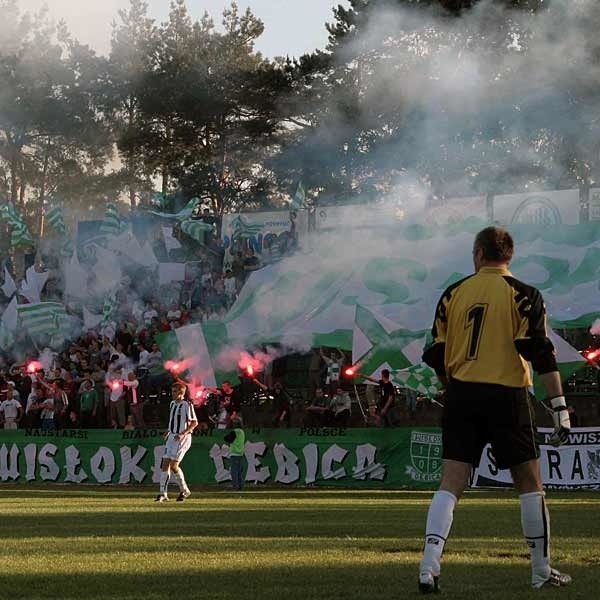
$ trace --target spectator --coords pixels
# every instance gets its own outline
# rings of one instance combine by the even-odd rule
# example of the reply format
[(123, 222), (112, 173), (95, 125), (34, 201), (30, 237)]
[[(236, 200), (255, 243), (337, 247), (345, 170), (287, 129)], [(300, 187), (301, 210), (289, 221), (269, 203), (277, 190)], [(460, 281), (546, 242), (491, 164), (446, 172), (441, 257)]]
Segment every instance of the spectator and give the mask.
[[(241, 406), (241, 399), (238, 391), (233, 388), (230, 381), (225, 380), (222, 385), (222, 388), (206, 388), (207, 392), (216, 394), (221, 398), (220, 409), (219, 422), (227, 426), (231, 425), (232, 421), (236, 420), (242, 423)], [(222, 414), (224, 409), (225, 415)]]
[(245, 276), (244, 279), (247, 279), (251, 272), (259, 270), (261, 266), (259, 258), (255, 254), (253, 248), (248, 248), (246, 253), (246, 257), (243, 262), (243, 267)]
[(40, 384), (38, 379), (32, 386), (32, 389), (27, 399), (25, 411), (25, 423), (26, 427), (31, 428), (39, 427), (40, 423), (39, 402), (41, 400), (43, 392), (41, 382)]
[(322, 388), (318, 387), (315, 391), (313, 399), (310, 405), (306, 409), (307, 416), (306, 425), (311, 426), (324, 426), (329, 425), (331, 413), (330, 414), (329, 398), (325, 396)]
[(139, 353), (138, 358), (138, 366), (142, 367), (147, 366), (148, 361), (150, 357), (150, 353), (142, 343), (138, 343), (137, 345)]
[(377, 404), (377, 412), (381, 426), (390, 427), (396, 426), (391, 412), (394, 405), (395, 395), (395, 389), (390, 379), (390, 373), (388, 369), (382, 369), (382, 379), (377, 379), (358, 373), (355, 374), (356, 377), (360, 377), (378, 384), (379, 386), (379, 398)]
[(232, 483), (233, 489), (237, 491), (242, 491), (243, 487), (243, 481), (242, 460), (244, 455), (245, 445), (245, 432), (241, 427), (241, 423), (237, 420), (232, 420), (232, 426), (234, 429), (227, 434), (224, 439), (229, 445), (229, 452), (231, 469)]
[(7, 394), (6, 398), (13, 398), (19, 402), (21, 401), (20, 393), (19, 392), (16, 388), (16, 386), (15, 382), (11, 380), (7, 382)]
[(275, 410), (275, 416), (273, 422), (274, 427), (291, 427), (291, 408), (292, 402), (288, 393), (280, 382), (276, 382), (271, 390), (267, 385), (262, 383), (256, 379), (253, 379), (254, 383), (260, 387), (263, 391), (267, 391), (273, 398), (273, 403)]
[(405, 388), (404, 393), (405, 391), (406, 407), (410, 415), (414, 417), (416, 410), (418, 398), (418, 393), (414, 390), (409, 388)]
[(126, 392), (126, 402), (129, 413), (133, 418), (133, 422), (136, 428), (144, 428), (145, 426), (143, 415), (143, 408), (141, 400), (138, 394), (139, 381), (138, 381), (134, 372), (130, 371), (127, 376), (127, 378), (123, 382)]
[(91, 427), (94, 422), (98, 406), (98, 394), (94, 387), (91, 379), (86, 379), (83, 383), (84, 389), (80, 396), (80, 424), (82, 428)]
[(231, 268), (232, 274), (236, 281), (237, 289), (238, 294), (243, 285), (245, 278), (244, 260), (243, 257), (242, 252), (238, 251), (235, 256), (232, 262)]
[(123, 388), (123, 381), (121, 375), (121, 370), (117, 369), (112, 373), (107, 374), (106, 384), (110, 391), (110, 416), (111, 424), (114, 429), (124, 427), (126, 419), (125, 414), (125, 396)]
[(17, 429), (23, 414), (23, 409), (21, 403), (16, 398), (16, 392), (14, 389), (7, 391), (7, 398), (0, 403), (0, 415), (2, 418), (4, 430), (12, 430)]
[(153, 318), (158, 318), (158, 313), (156, 309), (156, 305), (147, 305), (147, 307), (143, 314), (143, 319), (146, 326), (151, 326)]
[(331, 418), (331, 425), (346, 427), (349, 422), (351, 414), (351, 399), (348, 393), (343, 391), (342, 387), (338, 387), (335, 394), (331, 400), (330, 406)]
[(182, 313), (180, 309), (178, 307), (176, 303), (172, 303), (170, 309), (167, 314), (167, 320), (171, 322), (174, 321), (179, 321), (181, 318)]
[(335, 394), (340, 382), (341, 370), (346, 357), (340, 349), (336, 350), (338, 356), (332, 351), (331, 356), (327, 356), (321, 348), (320, 354), (327, 367), (327, 371), (325, 383), (326, 387), (331, 395)]
[(237, 289), (236, 280), (231, 269), (227, 269), (225, 275), (224, 282), (224, 290), (226, 298), (226, 303), (228, 308), (232, 306), (235, 301), (237, 293)]
[(37, 407), (40, 411), (40, 426), (42, 430), (53, 430), (56, 428), (54, 416), (54, 398), (48, 394), (41, 403), (39, 403)]
[(158, 366), (162, 366), (163, 361), (162, 357), (162, 353), (160, 352), (159, 347), (157, 343), (153, 343), (151, 347), (151, 351), (146, 362), (146, 366), (148, 369), (152, 369)]
[(311, 356), (309, 366), (309, 373), (308, 382), (311, 389), (311, 394), (315, 394), (317, 389), (321, 388), (322, 386), (321, 370), (322, 362), (321, 354), (319, 350), (314, 347), (311, 352)]

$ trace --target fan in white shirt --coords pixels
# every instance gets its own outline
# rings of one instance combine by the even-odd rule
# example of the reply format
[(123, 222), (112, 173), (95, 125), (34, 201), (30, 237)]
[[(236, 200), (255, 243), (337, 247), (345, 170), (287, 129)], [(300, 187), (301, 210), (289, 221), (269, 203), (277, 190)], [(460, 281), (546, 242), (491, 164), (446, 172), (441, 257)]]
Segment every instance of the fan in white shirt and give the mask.
[(17, 429), (17, 425), (23, 413), (22, 407), (19, 401), (13, 396), (0, 403), (0, 412), (2, 413), (4, 422), (4, 429)]

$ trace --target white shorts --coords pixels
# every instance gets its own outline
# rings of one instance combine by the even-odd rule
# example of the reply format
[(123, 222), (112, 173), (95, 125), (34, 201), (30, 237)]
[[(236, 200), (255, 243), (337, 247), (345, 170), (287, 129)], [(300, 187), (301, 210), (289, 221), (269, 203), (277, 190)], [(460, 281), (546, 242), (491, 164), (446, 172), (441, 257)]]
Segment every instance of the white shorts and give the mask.
[(164, 457), (177, 462), (181, 462), (191, 445), (192, 440), (192, 436), (189, 434), (178, 440), (175, 440), (175, 434), (169, 434), (169, 435), (166, 441)]

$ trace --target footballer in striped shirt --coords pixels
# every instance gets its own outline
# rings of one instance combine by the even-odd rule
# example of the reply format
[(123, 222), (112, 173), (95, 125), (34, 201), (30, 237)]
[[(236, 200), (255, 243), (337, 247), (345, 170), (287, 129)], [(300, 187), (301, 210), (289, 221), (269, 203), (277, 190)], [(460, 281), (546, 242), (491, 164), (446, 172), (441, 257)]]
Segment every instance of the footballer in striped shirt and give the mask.
[(166, 442), (165, 451), (161, 466), (159, 495), (155, 498), (157, 502), (164, 502), (168, 500), (167, 490), (171, 474), (178, 485), (180, 493), (176, 501), (184, 501), (191, 493), (186, 483), (184, 474), (179, 465), (191, 445), (191, 434), (198, 424), (193, 405), (185, 399), (187, 387), (184, 383), (178, 382), (172, 386), (172, 400), (170, 407), (168, 429), (163, 436)]

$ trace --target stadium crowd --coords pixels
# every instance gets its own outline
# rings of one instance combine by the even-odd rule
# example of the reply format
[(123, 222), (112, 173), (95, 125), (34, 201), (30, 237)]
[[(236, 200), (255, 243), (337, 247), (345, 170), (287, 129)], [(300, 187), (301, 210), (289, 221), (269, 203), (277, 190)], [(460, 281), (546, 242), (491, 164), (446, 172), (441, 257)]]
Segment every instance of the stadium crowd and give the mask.
[[(261, 260), (247, 244), (237, 243), (225, 253), (220, 240), (213, 238), (202, 260), (186, 262), (185, 280), (160, 286), (143, 270), (129, 270), (107, 318), (55, 352), (36, 344), (23, 329), (18, 331), (10, 352), (0, 351), (0, 423), (6, 428), (138, 428), (163, 426), (170, 399), (170, 387), (176, 377), (167, 370), (156, 337), (189, 324), (221, 318), (235, 301), (249, 275), (263, 266)], [(389, 372), (383, 372), (381, 380), (372, 380), (373, 386), (353, 386), (353, 380), (343, 376), (343, 369), (351, 360), (342, 350), (316, 348), (306, 357), (302, 383), (289, 388), (285, 386), (286, 372), (274, 374), (273, 364), (267, 364), (255, 377), (239, 370), (240, 385), (233, 387), (227, 381), (218, 389), (205, 389), (201, 395), (193, 399), (201, 428), (226, 428), (240, 418), (249, 426), (307, 427), (388, 426), (406, 425), (425, 408), (437, 410), (437, 401), (426, 401), (411, 389), (397, 387), (391, 382)], [(44, 300), (63, 300), (60, 282), (50, 277), (44, 292)], [(298, 243), (292, 231), (284, 252), (294, 251)], [(262, 258), (267, 262), (273, 257), (267, 251)], [(600, 380), (592, 384), (597, 394)], [(438, 413), (429, 424), (436, 424)]]
[[(5, 429), (28, 428), (54, 429), (75, 428), (121, 428), (128, 429), (161, 426), (170, 398), (170, 388), (178, 376), (165, 369), (165, 360), (155, 339), (157, 335), (183, 326), (193, 319), (194, 311), (177, 304), (147, 303), (139, 315), (120, 305), (118, 312), (122, 319), (111, 337), (93, 328), (61, 352), (25, 353), (22, 360), (11, 361), (6, 355), (0, 356), (0, 421)], [(218, 389), (205, 388), (202, 394), (190, 399), (196, 406), (200, 427), (228, 428), (235, 420), (242, 419), (250, 425), (260, 424), (286, 428), (293, 424), (309, 426), (347, 426), (352, 422), (353, 402), (341, 374), (348, 357), (337, 349), (313, 349), (307, 364), (305, 395), (288, 390), (283, 382), (274, 378), (271, 365), (267, 364), (262, 372), (250, 377), (240, 369), (240, 385), (234, 387), (227, 381)], [(393, 426), (397, 424), (391, 416), (398, 389), (389, 382), (389, 373), (385, 372), (380, 387), (381, 393), (365, 403), (362, 424)], [(416, 410), (416, 395), (405, 389), (405, 397), (411, 410)]]

